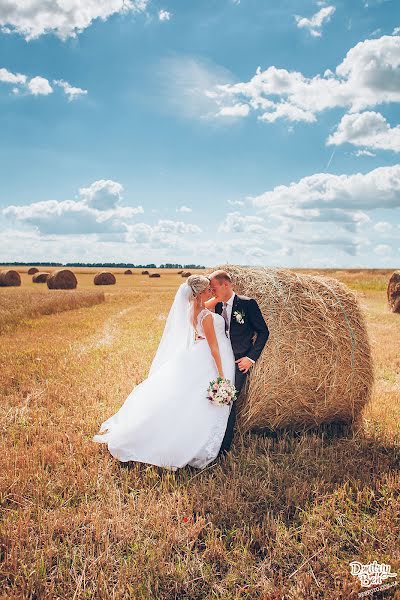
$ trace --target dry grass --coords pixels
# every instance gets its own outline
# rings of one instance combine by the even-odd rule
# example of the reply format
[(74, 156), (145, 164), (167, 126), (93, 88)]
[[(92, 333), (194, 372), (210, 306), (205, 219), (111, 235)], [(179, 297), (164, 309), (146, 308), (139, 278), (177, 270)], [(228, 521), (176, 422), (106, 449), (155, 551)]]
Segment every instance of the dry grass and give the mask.
[(29, 321), (43, 315), (47, 315), (54, 314), (83, 307), (88, 307), (105, 301), (104, 292), (94, 291), (60, 290), (35, 290), (28, 288), (14, 288), (0, 293), (0, 333), (12, 330), (19, 325), (29, 324)]
[[(377, 274), (372, 291), (366, 290), (359, 294), (371, 341), (377, 383), (372, 401), (364, 416), (364, 431), (355, 436), (327, 430), (295, 436), (286, 432), (273, 437), (236, 435), (230, 456), (201, 472), (189, 468), (173, 473), (133, 462), (128, 470), (90, 439), (102, 421), (118, 409), (134, 385), (145, 377), (163, 327), (163, 319), (181, 278), (172, 272), (159, 279), (142, 278), (135, 272), (132, 278), (119, 277), (103, 303), (25, 321), (1, 337), (0, 356), (1, 424), (0, 471), (2, 520), (0, 584), (3, 598), (72, 598), (243, 599), (355, 599), (361, 586), (348, 570), (350, 560), (389, 562), (393, 571), (400, 571), (399, 528), (400, 359), (395, 345), (386, 342), (400, 337), (400, 318), (386, 309), (386, 290), (376, 290), (385, 276)], [(92, 288), (93, 273), (78, 274), (79, 287)], [(18, 291), (2, 289), (0, 296)]]

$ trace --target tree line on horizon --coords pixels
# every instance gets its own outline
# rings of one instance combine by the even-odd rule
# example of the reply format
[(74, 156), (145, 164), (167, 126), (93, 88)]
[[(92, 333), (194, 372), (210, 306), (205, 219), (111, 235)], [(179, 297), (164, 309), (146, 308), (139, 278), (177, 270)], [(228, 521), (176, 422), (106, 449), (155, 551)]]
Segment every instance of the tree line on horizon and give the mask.
[(176, 269), (205, 269), (205, 265), (169, 263), (163, 264), (158, 266), (154, 263), (146, 264), (120, 263), (75, 263), (67, 262), (69, 263), (49, 262), (0, 262), (0, 265), (15, 266), (28, 266), (75, 267), (97, 267), (120, 268), (161, 268)]

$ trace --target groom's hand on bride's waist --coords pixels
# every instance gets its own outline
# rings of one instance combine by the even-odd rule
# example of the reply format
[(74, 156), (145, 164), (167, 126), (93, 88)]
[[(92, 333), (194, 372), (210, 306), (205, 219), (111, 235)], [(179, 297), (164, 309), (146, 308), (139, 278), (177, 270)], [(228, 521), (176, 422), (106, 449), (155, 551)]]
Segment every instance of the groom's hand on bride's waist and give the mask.
[(255, 361), (252, 360), (247, 357), (243, 357), (235, 361), (238, 366), (239, 370), (244, 373), (247, 373), (248, 371), (254, 363)]

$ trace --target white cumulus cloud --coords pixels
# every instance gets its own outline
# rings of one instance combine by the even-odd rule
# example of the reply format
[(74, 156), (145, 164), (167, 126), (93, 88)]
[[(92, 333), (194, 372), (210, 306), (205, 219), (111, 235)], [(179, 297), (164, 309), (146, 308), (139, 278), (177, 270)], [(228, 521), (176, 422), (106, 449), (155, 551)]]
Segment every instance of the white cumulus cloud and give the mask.
[(80, 194), (87, 204), (93, 208), (100, 210), (106, 210), (110, 208), (113, 208), (119, 204), (122, 198), (123, 186), (118, 182), (111, 180), (100, 180), (93, 182), (89, 187), (83, 187), (78, 190)]
[(82, 95), (86, 95), (88, 91), (78, 87), (75, 87), (68, 83), (68, 82), (61, 79), (62, 80), (53, 80), (53, 83), (58, 86), (62, 88), (67, 96), (69, 101), (71, 101), (78, 97)]
[(56, 234), (60, 235), (71, 234), (122, 232), (127, 232), (127, 224), (139, 214), (143, 213), (143, 208), (139, 206), (134, 207), (121, 205), (123, 188), (120, 183), (109, 180), (98, 180), (87, 187), (79, 189), (79, 196), (77, 200), (45, 200), (22, 205), (8, 205), (1, 210), (2, 216), (21, 225), (32, 226), (44, 234)]
[(12, 231), (20, 238), (26, 236), (39, 241), (34, 247), (42, 245), (47, 248), (49, 241), (53, 252), (64, 244), (64, 255), (69, 255), (72, 238), (79, 248), (81, 244), (86, 243), (84, 255), (93, 254), (99, 252), (120, 252), (126, 256), (126, 252), (146, 252), (149, 263), (156, 258), (153, 253), (158, 251), (157, 262), (168, 260), (168, 253), (184, 255), (190, 252), (193, 257), (198, 255), (194, 250), (196, 243), (195, 238), (203, 231), (197, 224), (169, 219), (160, 219), (154, 224), (137, 221), (144, 212), (142, 206), (128, 206), (123, 204), (123, 186), (117, 181), (101, 179), (81, 188), (75, 200), (45, 200), (22, 205), (9, 205), (0, 210), (0, 216), (3, 231)]
[(19, 33), (29, 41), (45, 34), (52, 33), (64, 40), (70, 37), (74, 37), (92, 24), (95, 19), (107, 20), (112, 14), (145, 11), (147, 4), (147, 0), (60, 0), (54, 1), (32, 0), (7, 0), (0, 3), (0, 25), (5, 33)]
[(220, 83), (208, 88), (205, 93), (217, 105), (216, 116), (221, 116), (228, 110), (235, 110), (235, 106), (247, 105), (250, 110), (237, 111), (236, 116), (244, 117), (251, 113), (256, 113), (258, 119), (269, 122), (273, 122), (281, 118), (291, 121), (315, 122), (318, 113), (329, 109), (342, 107), (354, 113), (385, 103), (400, 103), (400, 36), (383, 36), (377, 39), (369, 39), (361, 42), (349, 50), (343, 61), (337, 66), (335, 72), (327, 69), (323, 75), (318, 74), (313, 77), (306, 77), (300, 72), (270, 66), (263, 70), (258, 66), (255, 75), (248, 81), (233, 83)]
[(392, 128), (387, 122), (382, 114), (372, 111), (367, 111), (362, 113), (354, 113), (345, 115), (341, 120), (335, 132), (327, 139), (327, 144), (339, 145), (346, 142), (354, 145), (377, 149), (391, 150), (396, 152), (400, 152), (400, 125)]
[[(22, 92), (36, 96), (41, 95), (49, 95), (54, 91), (48, 79), (41, 76), (35, 76), (29, 79), (25, 74), (17, 73), (13, 73), (4, 68), (0, 68), (0, 82), (17, 86), (12, 88), (12, 93), (15, 94)], [(69, 101), (82, 95), (86, 95), (88, 91), (81, 88), (72, 86), (70, 83), (61, 79), (59, 80), (53, 80), (53, 84), (61, 87), (67, 96)]]
[(261, 217), (247, 215), (243, 215), (238, 212), (227, 213), (224, 221), (220, 224), (219, 229), (220, 232), (229, 233), (251, 233), (255, 234), (260, 233), (265, 233), (267, 230), (263, 224), (265, 220)]
[(4, 68), (0, 68), (0, 81), (5, 83), (16, 84), (25, 84), (27, 78), (26, 75), (18, 73), (13, 73)]
[(390, 232), (393, 228), (393, 226), (391, 223), (383, 221), (380, 221), (375, 224), (373, 228), (380, 233), (386, 233)]
[(296, 15), (295, 16), (296, 23), (298, 28), (304, 28), (308, 30), (312, 36), (317, 37), (321, 37), (321, 29), (325, 22), (329, 22), (336, 9), (334, 6), (330, 5), (331, 6), (324, 6), (310, 18), (307, 18)]
[(338, 175), (327, 173), (318, 173), (304, 178), (287, 186), (283, 185), (276, 187), (272, 190), (258, 196), (251, 198), (253, 205), (268, 212), (272, 211), (279, 214), (301, 216), (303, 211), (319, 211), (319, 213), (305, 213), (305, 216), (318, 217), (323, 213), (331, 219), (344, 218), (346, 214), (355, 214), (351, 211), (368, 210), (373, 210), (377, 208), (400, 208), (400, 164), (387, 167), (380, 167), (365, 174), (358, 173), (350, 175)]
[(361, 150), (356, 150), (354, 153), (355, 156), (359, 157), (363, 156), (374, 157), (376, 156), (376, 154), (368, 150), (363, 149)]
[(223, 116), (228, 116), (232, 117), (241, 116), (247, 116), (249, 112), (250, 108), (249, 105), (245, 104), (240, 104), (240, 103), (232, 106), (228, 106), (222, 107), (220, 111), (219, 110), (218, 115)]
[(158, 16), (160, 21), (166, 21), (170, 20), (171, 16), (171, 14), (169, 11), (162, 9), (160, 11), (159, 9)]
[(31, 79), (27, 84), (28, 89), (30, 90), (31, 94), (36, 95), (47, 95), (53, 92), (53, 89), (47, 79), (40, 76), (36, 76)]
[(390, 255), (392, 251), (392, 249), (390, 245), (384, 244), (380, 244), (374, 247), (374, 252), (379, 255), (384, 256)]

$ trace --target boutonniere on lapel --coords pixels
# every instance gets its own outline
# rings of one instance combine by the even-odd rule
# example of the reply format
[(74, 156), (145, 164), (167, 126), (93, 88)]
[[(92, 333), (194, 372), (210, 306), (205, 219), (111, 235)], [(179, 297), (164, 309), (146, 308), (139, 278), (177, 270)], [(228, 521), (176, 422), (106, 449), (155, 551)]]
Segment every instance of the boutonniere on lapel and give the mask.
[(244, 324), (245, 321), (244, 320), (245, 315), (242, 311), (236, 310), (233, 314), (238, 324)]

